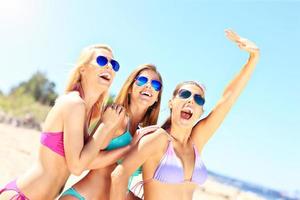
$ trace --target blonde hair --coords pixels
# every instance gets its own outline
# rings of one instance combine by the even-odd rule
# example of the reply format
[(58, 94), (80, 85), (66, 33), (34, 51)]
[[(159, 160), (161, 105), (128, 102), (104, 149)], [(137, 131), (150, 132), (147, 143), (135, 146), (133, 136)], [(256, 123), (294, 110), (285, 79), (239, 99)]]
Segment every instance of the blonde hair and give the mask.
[[(131, 73), (125, 82), (119, 93), (116, 98), (115, 101), (116, 104), (119, 104), (124, 106), (128, 112), (130, 118), (132, 117), (132, 113), (130, 113), (129, 104), (130, 106), (130, 96), (129, 91), (134, 83), (136, 78), (142, 71), (146, 70), (150, 70), (156, 73), (159, 77), (159, 80), (162, 84), (162, 78), (160, 74), (157, 70), (155, 65), (151, 64), (144, 64), (142, 65), (141, 65)], [(149, 107), (141, 123), (140, 123), (143, 127), (156, 124), (157, 122), (160, 109), (161, 101), (161, 96), (163, 87), (162, 87), (158, 95), (158, 97), (157, 101), (153, 105)]]
[[(73, 91), (78, 91), (81, 97), (84, 97), (84, 92), (82, 88), (81, 81), (81, 76), (80, 69), (87, 66), (90, 62), (95, 54), (97, 50), (106, 50), (112, 54), (113, 54), (112, 48), (107, 45), (99, 44), (95, 44), (84, 48), (80, 55), (78, 60), (70, 74), (69, 79), (66, 85), (65, 91), (65, 95), (66, 94)], [(91, 119), (97, 118), (100, 117), (102, 110), (104, 104), (107, 99), (108, 95), (108, 92), (105, 92), (99, 97), (97, 101), (93, 106), (91, 112)]]
[[(194, 81), (185, 81), (183, 82), (178, 84), (173, 92), (172, 99), (175, 98), (175, 97), (178, 93), (180, 88), (185, 85), (194, 85), (200, 88), (203, 92), (203, 93), (205, 92), (205, 88), (204, 85), (198, 83)], [(172, 111), (170, 108), (170, 113), (171, 113), (170, 115), (165, 121), (161, 127), (166, 130), (170, 128), (171, 126), (171, 119)]]

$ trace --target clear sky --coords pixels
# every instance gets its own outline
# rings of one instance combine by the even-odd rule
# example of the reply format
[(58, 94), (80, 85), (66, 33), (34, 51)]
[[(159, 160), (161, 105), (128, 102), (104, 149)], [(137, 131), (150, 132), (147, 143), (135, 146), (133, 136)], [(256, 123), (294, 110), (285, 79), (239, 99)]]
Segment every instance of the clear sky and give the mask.
[(176, 84), (185, 80), (196, 80), (205, 84), (207, 88), (205, 109), (207, 114), (216, 103), (226, 85), (241, 68), (248, 58), (247, 53), (241, 51), (224, 37), (224, 29), (231, 27), (242, 36), (255, 41), (261, 50), (261, 59), (251, 80), (227, 118), (203, 151), (203, 159), (210, 170), (276, 189), (288, 191), (300, 190), (300, 93), (299, 77), (300, 73), (299, 51), (300, 41), (300, 1), (225, 1), (175, 1), (112, 1), (28, 0), (10, 0), (0, 2), (0, 89), (5, 92), (21, 81), (28, 79), (37, 69), (45, 72), (51, 80), (55, 81), (59, 94), (63, 91), (65, 81), (82, 48), (93, 43), (106, 43), (113, 47), (116, 59), (120, 62), (121, 66), (111, 90), (115, 95), (130, 72), (141, 63), (155, 63), (164, 78), (164, 90), (160, 122), (168, 116), (167, 102)]

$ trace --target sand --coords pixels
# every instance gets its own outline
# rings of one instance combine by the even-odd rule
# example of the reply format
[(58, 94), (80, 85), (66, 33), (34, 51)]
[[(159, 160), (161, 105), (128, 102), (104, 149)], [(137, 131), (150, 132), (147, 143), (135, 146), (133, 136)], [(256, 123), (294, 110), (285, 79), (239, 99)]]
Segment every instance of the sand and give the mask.
[[(5, 124), (0, 124), (0, 186), (4, 185), (8, 182), (17, 177), (31, 167), (31, 163), (36, 159), (39, 146), (39, 139), (40, 135), (39, 131), (22, 128), (17, 128), (13, 126)], [(209, 177), (205, 184), (196, 191), (194, 195), (194, 200), (261, 200), (264, 198), (261, 198), (252, 193), (248, 193), (240, 190), (236, 188), (219, 183), (214, 181), (212, 177)], [(71, 176), (66, 185), (66, 189), (82, 177)]]

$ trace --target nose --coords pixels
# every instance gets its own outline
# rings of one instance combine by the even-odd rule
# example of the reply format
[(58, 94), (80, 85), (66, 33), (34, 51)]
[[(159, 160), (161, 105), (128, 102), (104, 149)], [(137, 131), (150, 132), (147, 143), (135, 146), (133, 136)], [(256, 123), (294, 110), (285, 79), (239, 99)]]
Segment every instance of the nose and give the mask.
[(151, 81), (148, 81), (145, 85), (146, 88), (151, 88)]
[(187, 102), (191, 104), (193, 104), (194, 103), (193, 98), (191, 95), (190, 97), (189, 97)]
[(105, 65), (105, 69), (110, 70), (112, 70), (113, 69), (111, 63), (109, 62)]

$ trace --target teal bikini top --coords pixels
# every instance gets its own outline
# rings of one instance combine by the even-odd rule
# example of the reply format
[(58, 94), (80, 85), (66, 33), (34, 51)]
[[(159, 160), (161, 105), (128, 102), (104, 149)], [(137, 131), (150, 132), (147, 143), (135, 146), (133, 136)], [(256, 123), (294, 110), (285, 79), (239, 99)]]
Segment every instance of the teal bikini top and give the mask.
[(106, 150), (112, 150), (120, 148), (126, 146), (130, 144), (133, 138), (132, 137), (131, 133), (129, 131), (129, 127), (130, 123), (128, 122), (127, 126), (127, 130), (123, 134), (118, 136), (118, 137), (112, 139), (108, 145), (105, 149)]
[(128, 145), (132, 141), (132, 137), (130, 132), (128, 131), (127, 131), (121, 135), (117, 137), (112, 139), (109, 144), (105, 149), (106, 150), (112, 150), (120, 148)]
[[(130, 121), (129, 119), (127, 126), (127, 130), (121, 135), (115, 138), (113, 138), (105, 149), (106, 150), (112, 150), (120, 148), (126, 146), (130, 144), (133, 138), (132, 137), (131, 133), (129, 131)], [(142, 172), (142, 167), (139, 167), (131, 176), (128, 183), (128, 190), (130, 190), (130, 186), (134, 176), (137, 176), (141, 174)], [(118, 160), (117, 162), (119, 165), (122, 161), (123, 160)], [(140, 128), (139, 126), (138, 129)]]

